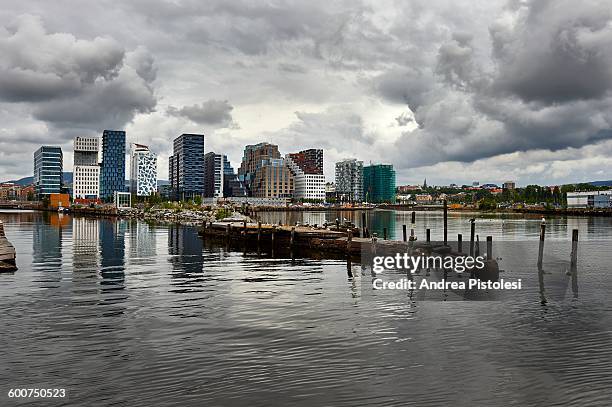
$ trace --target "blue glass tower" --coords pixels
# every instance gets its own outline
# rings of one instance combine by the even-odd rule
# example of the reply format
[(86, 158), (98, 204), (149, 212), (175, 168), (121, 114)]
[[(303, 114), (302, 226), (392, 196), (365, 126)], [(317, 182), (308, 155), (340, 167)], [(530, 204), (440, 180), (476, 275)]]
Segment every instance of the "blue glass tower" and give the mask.
[(125, 192), (125, 164), (126, 142), (126, 135), (125, 131), (104, 130), (102, 140), (102, 161), (100, 171), (100, 198), (104, 200), (108, 200), (113, 198), (115, 192)]
[(41, 146), (34, 154), (34, 171), (33, 180), (37, 197), (41, 199), (53, 193), (60, 193), (63, 179), (63, 154), (60, 147), (48, 146)]

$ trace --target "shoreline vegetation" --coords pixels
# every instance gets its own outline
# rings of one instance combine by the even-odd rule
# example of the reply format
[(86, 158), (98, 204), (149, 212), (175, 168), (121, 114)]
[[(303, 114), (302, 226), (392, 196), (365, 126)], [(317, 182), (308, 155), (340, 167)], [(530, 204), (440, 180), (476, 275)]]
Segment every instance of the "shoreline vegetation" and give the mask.
[[(153, 204), (139, 203), (131, 208), (117, 208), (111, 205), (95, 206), (97, 207), (73, 206), (66, 212), (87, 216), (113, 216), (163, 222), (191, 224), (201, 224), (205, 222), (215, 222), (226, 220), (241, 221), (246, 218), (249, 222), (256, 219), (258, 213), (273, 212), (286, 212), (305, 211), (320, 212), (388, 210), (405, 211), (443, 211), (443, 205), (413, 205), (391, 204), (360, 206), (345, 206), (333, 205), (319, 206), (315, 205), (273, 206), (256, 206), (232, 203), (219, 203), (215, 205), (186, 202), (165, 202)], [(485, 209), (472, 206), (461, 206), (449, 205), (448, 212), (491, 214), (527, 214), (553, 216), (612, 217), (612, 209), (555, 208), (534, 206), (515, 208), (505, 208)], [(19, 202), (0, 204), (0, 209), (18, 209), (56, 212), (56, 209), (46, 208), (39, 204)]]

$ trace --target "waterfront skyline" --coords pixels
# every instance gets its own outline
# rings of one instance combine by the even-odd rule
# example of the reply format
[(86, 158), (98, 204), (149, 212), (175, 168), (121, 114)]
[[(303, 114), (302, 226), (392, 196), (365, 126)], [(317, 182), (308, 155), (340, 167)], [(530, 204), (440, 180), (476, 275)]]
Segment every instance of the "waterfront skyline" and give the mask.
[(96, 136), (105, 128), (126, 129), (129, 143), (142, 143), (159, 153), (159, 179), (166, 179), (173, 139), (182, 133), (206, 134), (208, 151), (224, 152), (232, 162), (239, 162), (244, 145), (267, 141), (288, 152), (323, 147), (326, 156), (325, 174), (328, 181), (333, 179), (334, 163), (350, 156), (368, 162), (394, 164), (398, 184), (418, 183), (425, 177), (433, 184), (468, 183), (477, 178), (483, 182), (513, 179), (520, 184), (559, 184), (611, 178), (612, 170), (612, 96), (611, 10), (604, 1), (587, 1), (577, 8), (570, 2), (465, 2), (457, 14), (454, 5), (446, 2), (301, 4), (277, 3), (273, 5), (181, 2), (169, 3), (160, 0), (151, 4), (101, 1), (88, 6), (68, 1), (59, 6), (33, 0), (6, 5), (0, 13), (0, 48), (5, 57), (0, 64), (0, 180), (17, 179), (31, 174), (29, 154), (41, 145), (60, 145), (67, 153), (65, 170), (70, 171), (73, 160), (70, 146), (75, 136)]

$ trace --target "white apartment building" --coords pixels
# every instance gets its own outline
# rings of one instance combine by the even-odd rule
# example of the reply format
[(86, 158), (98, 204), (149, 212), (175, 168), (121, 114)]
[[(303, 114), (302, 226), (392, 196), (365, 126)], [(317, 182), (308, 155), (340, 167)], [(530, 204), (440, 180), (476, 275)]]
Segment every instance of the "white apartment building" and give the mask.
[(156, 154), (150, 151), (148, 146), (137, 144), (132, 144), (130, 176), (130, 189), (132, 193), (138, 196), (149, 196), (157, 192), (157, 158)]
[[(326, 184), (325, 177), (322, 172), (322, 162), (318, 165), (304, 165), (307, 164), (313, 164), (301, 162), (296, 159), (297, 156), (304, 153), (302, 152), (295, 154), (290, 154), (286, 155), (286, 164), (292, 172), (294, 179), (294, 191), (293, 196), (297, 199), (308, 199), (324, 201), (326, 197)], [(315, 171), (320, 173), (310, 173)]]
[(100, 171), (98, 155), (99, 155), (99, 139), (96, 137), (76, 137), (74, 140), (74, 154), (73, 177), (73, 197), (81, 199), (97, 199), (99, 196), (99, 189)]

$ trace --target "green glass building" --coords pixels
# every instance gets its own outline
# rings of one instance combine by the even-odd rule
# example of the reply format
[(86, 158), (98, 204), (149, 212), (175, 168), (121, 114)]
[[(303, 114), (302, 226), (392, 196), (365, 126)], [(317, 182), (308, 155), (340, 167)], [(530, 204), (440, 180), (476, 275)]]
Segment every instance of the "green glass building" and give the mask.
[(395, 203), (396, 175), (392, 165), (388, 164), (377, 164), (377, 165), (363, 166), (363, 190), (365, 201), (371, 203)]

